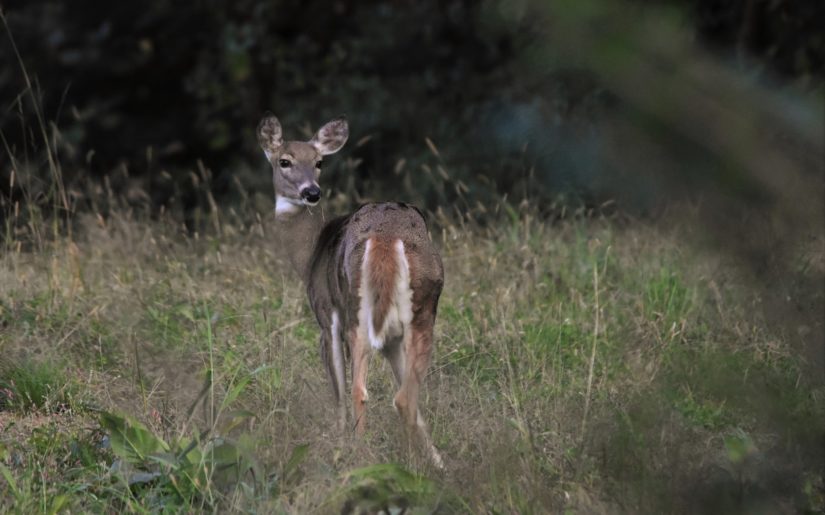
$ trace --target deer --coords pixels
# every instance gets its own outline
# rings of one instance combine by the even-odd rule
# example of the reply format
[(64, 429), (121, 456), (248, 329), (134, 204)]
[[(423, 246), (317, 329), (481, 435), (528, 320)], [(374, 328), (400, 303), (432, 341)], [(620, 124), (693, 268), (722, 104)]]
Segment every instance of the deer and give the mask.
[(420, 390), (431, 360), (438, 301), (445, 281), (441, 258), (430, 237), (425, 217), (418, 208), (399, 202), (368, 203), (348, 214), (325, 220), (322, 209), (314, 209), (323, 199), (319, 181), (323, 157), (339, 152), (349, 137), (347, 118), (339, 117), (323, 125), (309, 141), (284, 141), (280, 122), (273, 114), (266, 113), (256, 128), (258, 142), (272, 168), (275, 197), (275, 225), (277, 244), (285, 250), (294, 272), (301, 278), (320, 331), (320, 354), (330, 382), (337, 413), (338, 431), (347, 432), (345, 393), (346, 383), (345, 361), (349, 359), (351, 367), (351, 409), (356, 435), (363, 437), (366, 429), (367, 375), (370, 358), (374, 351), (380, 352), (389, 362), (397, 389), (392, 402), (401, 419), (408, 442), (416, 441), (437, 468), (443, 469), (443, 461), (432, 441), (419, 407)]

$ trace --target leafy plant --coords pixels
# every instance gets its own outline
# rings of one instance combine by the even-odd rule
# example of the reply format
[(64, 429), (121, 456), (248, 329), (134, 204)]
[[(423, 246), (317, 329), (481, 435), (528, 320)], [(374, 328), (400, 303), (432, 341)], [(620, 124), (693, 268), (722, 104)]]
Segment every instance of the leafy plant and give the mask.
[(341, 513), (399, 513), (426, 513), (451, 512), (460, 508), (469, 509), (460, 498), (446, 492), (433, 481), (419, 474), (411, 472), (400, 465), (392, 463), (384, 463), (351, 470), (346, 475), (346, 484), (327, 501), (327, 505), (344, 499)]
[(159, 492), (164, 504), (189, 505), (198, 500), (212, 506), (217, 502), (215, 486), (221, 488), (247, 481), (251, 477), (253, 487), (262, 477), (261, 468), (252, 455), (231, 439), (220, 437), (206, 438), (206, 434), (190, 438), (182, 436), (169, 444), (140, 422), (129, 416), (103, 412), (100, 417), (101, 426), (107, 431), (113, 453), (120, 459), (111, 466), (111, 471), (120, 477), (132, 488), (144, 485)]

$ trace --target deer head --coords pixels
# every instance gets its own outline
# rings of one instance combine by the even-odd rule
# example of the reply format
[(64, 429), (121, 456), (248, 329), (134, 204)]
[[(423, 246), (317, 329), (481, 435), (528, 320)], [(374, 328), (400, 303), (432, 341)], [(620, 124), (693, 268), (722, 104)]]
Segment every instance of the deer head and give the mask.
[(276, 213), (294, 212), (300, 206), (314, 206), (320, 201), (321, 191), (318, 181), (321, 171), (322, 157), (336, 152), (342, 148), (348, 137), (348, 125), (346, 119), (342, 117), (334, 119), (326, 124), (308, 141), (283, 141), (281, 123), (274, 115), (268, 114), (260, 122), (257, 129), (258, 141), (273, 169), (273, 181), (276, 197)]

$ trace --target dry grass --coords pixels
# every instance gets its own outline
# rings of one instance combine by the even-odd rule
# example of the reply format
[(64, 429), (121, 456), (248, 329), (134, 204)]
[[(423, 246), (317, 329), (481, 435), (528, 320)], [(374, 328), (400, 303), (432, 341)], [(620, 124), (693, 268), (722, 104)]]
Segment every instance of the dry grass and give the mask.
[[(794, 217), (777, 217), (770, 231), (790, 236), (764, 239), (783, 246), (740, 245), (744, 249), (768, 248), (785, 259), (781, 271), (793, 296), (756, 281), (739, 257), (694, 245), (703, 234), (732, 235), (705, 222), (718, 210), (673, 209), (670, 221), (621, 221), (577, 214), (551, 225), (526, 206), (482, 206), (460, 182), (452, 184), (436, 146), (428, 140), (438, 174), (424, 163), (422, 170), (437, 192), (456, 189), (455, 216), (433, 215), (433, 236), (442, 249), (447, 277), (436, 326), (436, 353), (421, 399), (435, 442), (445, 458), (447, 471), (437, 472), (402, 444), (388, 367), (378, 358), (371, 363), (368, 434), (364, 440), (336, 433), (329, 387), (318, 358), (318, 332), (301, 287), (273, 242), (269, 198), (251, 198), (239, 187), (240, 205), (220, 211), (209, 192), (210, 173), (203, 165), (192, 177), (192, 190), (205, 192), (190, 221), (207, 232), (195, 235), (182, 229), (179, 205), (152, 217), (135, 214), (149, 196), (137, 187), (117, 196), (108, 179), (83, 191), (63, 185), (56, 126), (49, 124), (18, 55), (28, 88), (14, 102), (26, 130), (38, 135), (40, 169), (28, 170), (7, 146), (11, 198), (0, 197), (3, 226), (0, 257), (0, 508), (21, 513), (240, 511), (298, 513), (318, 512), (631, 513), (816, 513), (825, 510), (823, 430), (825, 426), (825, 389), (810, 342), (823, 334), (821, 311), (825, 273), (825, 231), (816, 216), (822, 208), (817, 188), (789, 188), (783, 197)], [(770, 171), (768, 184), (787, 182), (766, 159), (753, 166)], [(746, 164), (758, 158), (747, 145), (734, 147)], [(345, 204), (354, 191), (345, 191), (331, 202)], [(637, 166), (661, 172), (662, 160)], [(758, 235), (754, 230), (738, 235), (742, 241)], [(406, 170), (400, 184), (412, 184)]]
[[(792, 339), (766, 325), (737, 269), (728, 259), (694, 251), (683, 243), (685, 222), (675, 225), (579, 218), (551, 225), (514, 210), (485, 229), (438, 217), (434, 235), (443, 250), (447, 281), (437, 324), (437, 349), (422, 401), (436, 444), (446, 457), (447, 470), (440, 475), (401, 444), (388, 367), (379, 358), (372, 361), (368, 434), (364, 441), (335, 434), (329, 389), (318, 360), (317, 330), (301, 289), (272, 240), (269, 222), (222, 223), (219, 233), (191, 236), (170, 222), (129, 219), (129, 215), (77, 218), (72, 239), (57, 238), (27, 252), (7, 245), (0, 269), (0, 345), (4, 370), (18, 363), (56, 363), (75, 394), (60, 411), (45, 405), (3, 413), (3, 506), (21, 511), (142, 511), (163, 509), (284, 512), (376, 511), (385, 506), (496, 513), (563, 511), (590, 513), (685, 511), (791, 512), (823, 509), (821, 445), (824, 389), (792, 350)], [(142, 468), (162, 476), (127, 487), (135, 471), (121, 468), (97, 420), (99, 410), (131, 414), (167, 443), (203, 433), (202, 446), (223, 438), (249, 459), (241, 468), (241, 483), (212, 478), (183, 497), (169, 494), (170, 469), (149, 460)], [(808, 266), (801, 273), (816, 281), (823, 271)], [(362, 468), (396, 461), (405, 468)]]

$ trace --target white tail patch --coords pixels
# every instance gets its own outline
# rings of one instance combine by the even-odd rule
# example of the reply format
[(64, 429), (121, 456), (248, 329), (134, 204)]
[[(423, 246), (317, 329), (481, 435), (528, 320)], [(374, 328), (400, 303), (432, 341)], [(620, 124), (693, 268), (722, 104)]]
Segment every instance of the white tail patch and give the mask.
[(412, 291), (410, 287), (410, 269), (405, 253), (403, 241), (399, 240), (394, 241), (395, 257), (397, 264), (397, 274), (395, 280), (395, 290), (388, 311), (381, 328), (376, 332), (373, 321), (373, 295), (369, 278), (369, 262), (372, 245), (372, 239), (367, 239), (361, 270), (361, 283), (359, 289), (360, 302), (359, 317), (359, 330), (364, 331), (372, 347), (377, 350), (382, 349), (387, 339), (402, 336), (412, 320)]

